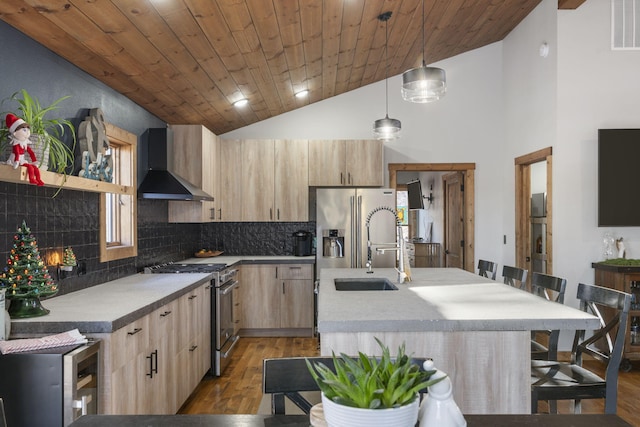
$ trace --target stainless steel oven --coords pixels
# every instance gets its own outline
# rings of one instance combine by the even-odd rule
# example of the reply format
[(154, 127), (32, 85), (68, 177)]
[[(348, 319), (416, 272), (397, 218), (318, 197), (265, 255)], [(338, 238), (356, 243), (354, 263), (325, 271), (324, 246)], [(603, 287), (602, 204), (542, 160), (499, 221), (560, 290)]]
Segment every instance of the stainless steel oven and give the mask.
[(234, 304), (234, 296), (233, 290), (239, 286), (236, 269), (226, 269), (218, 274), (219, 281), (216, 284), (215, 288), (216, 292), (213, 293), (215, 301), (211, 301), (215, 306), (214, 311), (216, 326), (216, 330), (212, 329), (212, 343), (215, 343), (215, 375), (219, 377), (230, 361), (230, 355), (239, 338), (235, 331), (235, 322), (233, 310)]
[(211, 344), (212, 349), (211, 360), (211, 373), (219, 377), (229, 362), (233, 349), (239, 338), (234, 331), (235, 320), (233, 310), (234, 303), (233, 298), (233, 289), (239, 286), (237, 278), (237, 269), (229, 267), (225, 264), (215, 263), (191, 264), (175, 263), (161, 264), (144, 268), (144, 273), (212, 273), (212, 282), (215, 292), (211, 292), (211, 322)]

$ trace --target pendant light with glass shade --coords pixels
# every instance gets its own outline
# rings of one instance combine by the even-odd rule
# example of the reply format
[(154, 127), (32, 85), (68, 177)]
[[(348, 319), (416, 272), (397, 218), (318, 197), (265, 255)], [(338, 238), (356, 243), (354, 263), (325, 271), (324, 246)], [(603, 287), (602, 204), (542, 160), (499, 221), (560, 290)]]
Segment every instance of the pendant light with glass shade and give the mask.
[(426, 43), (425, 36), (425, 21), (424, 0), (422, 2), (422, 33), (423, 51), (422, 66), (408, 70), (403, 73), (403, 83), (401, 91), (404, 100), (416, 103), (426, 103), (438, 100), (444, 96), (446, 92), (446, 75), (443, 69), (435, 67), (427, 67), (425, 57), (425, 47)]
[(385, 65), (386, 69), (385, 74), (385, 86), (386, 108), (386, 113), (385, 118), (376, 120), (374, 123), (374, 134), (378, 140), (389, 141), (399, 138), (401, 129), (401, 122), (396, 119), (389, 118), (388, 113), (388, 32), (388, 21), (392, 14), (391, 10), (378, 16), (378, 20), (385, 22)]

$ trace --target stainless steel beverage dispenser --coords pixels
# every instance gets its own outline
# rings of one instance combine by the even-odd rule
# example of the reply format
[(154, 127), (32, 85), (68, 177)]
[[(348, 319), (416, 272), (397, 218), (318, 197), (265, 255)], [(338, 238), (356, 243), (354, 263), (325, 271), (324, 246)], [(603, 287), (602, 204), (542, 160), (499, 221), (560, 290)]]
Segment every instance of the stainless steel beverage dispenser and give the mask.
[(323, 230), (323, 256), (333, 258), (344, 258), (344, 230), (336, 229), (329, 229), (327, 230)]

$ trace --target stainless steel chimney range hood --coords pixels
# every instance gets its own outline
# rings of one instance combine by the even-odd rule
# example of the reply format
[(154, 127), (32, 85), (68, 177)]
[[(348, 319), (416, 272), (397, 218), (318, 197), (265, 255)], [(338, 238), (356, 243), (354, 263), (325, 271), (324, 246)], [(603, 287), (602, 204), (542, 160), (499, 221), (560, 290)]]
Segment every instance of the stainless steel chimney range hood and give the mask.
[(149, 168), (144, 178), (138, 188), (138, 198), (149, 199), (183, 201), (214, 201), (213, 197), (195, 186), (183, 178), (176, 174), (169, 171), (167, 167), (167, 128), (150, 128), (148, 131), (148, 143), (147, 148)]

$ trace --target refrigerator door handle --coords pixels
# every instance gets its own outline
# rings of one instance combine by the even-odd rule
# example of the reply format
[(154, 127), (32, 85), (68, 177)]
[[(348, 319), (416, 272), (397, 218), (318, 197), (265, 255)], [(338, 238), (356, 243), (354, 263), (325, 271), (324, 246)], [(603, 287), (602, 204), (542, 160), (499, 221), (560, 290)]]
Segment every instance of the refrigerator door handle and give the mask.
[(362, 268), (362, 261), (361, 263), (362, 256), (362, 232), (363, 234), (362, 225), (362, 195), (357, 196), (356, 217), (357, 222), (356, 227), (356, 245), (355, 249), (356, 255), (356, 262), (354, 266), (356, 268)]
[(350, 262), (350, 268), (356, 268), (355, 261), (356, 257), (355, 250), (355, 223), (356, 219), (355, 214), (355, 197), (350, 195), (350, 243), (351, 249), (350, 253), (351, 257)]

